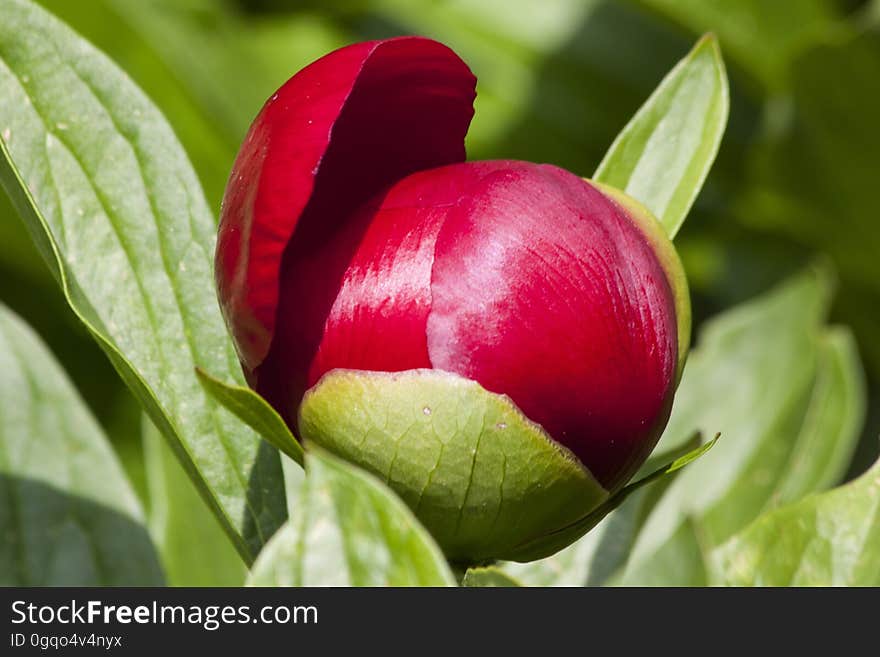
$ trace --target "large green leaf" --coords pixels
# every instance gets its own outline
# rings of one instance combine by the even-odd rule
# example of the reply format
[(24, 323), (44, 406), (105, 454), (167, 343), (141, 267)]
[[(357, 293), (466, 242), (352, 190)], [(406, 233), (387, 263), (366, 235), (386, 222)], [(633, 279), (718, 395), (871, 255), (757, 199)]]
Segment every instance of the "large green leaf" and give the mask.
[(197, 490), (159, 432), (148, 418), (143, 419), (143, 445), (149, 496), (148, 522), (150, 533), (158, 548), (168, 584), (172, 586), (239, 586), (244, 582), (247, 569), (217, 520), (204, 503)]
[(254, 432), (208, 397), (199, 384), (193, 368), (198, 365), (231, 381), (243, 380), (219, 311), (211, 271), (216, 226), (188, 161), (165, 120), (145, 96), (110, 61), (49, 14), (26, 0), (0, 0), (0, 131), (4, 135), (0, 178), (61, 284), (74, 311), (87, 326), (167, 439), (245, 558), (250, 561), (286, 516), (279, 457)]
[(0, 586), (153, 586), (162, 584), (162, 576), (155, 550), (146, 529), (140, 505), (102, 431), (51, 354), (27, 326), (4, 307), (0, 305), (0, 528)]
[(323, 452), (309, 451), (306, 456), (307, 472), (296, 508), (286, 525), (271, 540), (254, 565), (248, 584), (256, 586), (446, 586), (455, 584), (454, 578), (441, 552), (424, 528), (420, 526), (407, 507), (383, 484), (372, 476)]
[[(668, 542), (680, 540), (681, 526), (693, 519), (699, 529), (700, 543), (706, 550), (721, 544), (766, 510), (786, 500), (834, 483), (853, 448), (863, 419), (864, 395), (857, 360), (848, 339), (840, 339), (841, 329), (830, 333), (821, 327), (830, 292), (826, 277), (817, 272), (806, 272), (759, 299), (725, 313), (705, 327), (699, 349), (693, 354), (676, 397), (672, 418), (658, 448), (662, 450), (681, 442), (694, 428), (713, 427), (725, 436), (711, 453), (682, 472), (651, 513), (636, 542), (623, 579), (629, 583), (643, 583), (632, 576), (634, 572), (649, 580), (650, 565), (662, 563), (657, 555), (668, 552)], [(816, 430), (825, 430), (832, 426), (817, 449)]]
[(622, 190), (645, 205), (660, 221), (670, 238), (675, 236), (700, 190), (718, 151), (726, 124), (729, 110), (729, 92), (726, 74), (718, 43), (714, 36), (708, 35), (700, 40), (693, 49), (664, 79), (656, 90), (619, 134), (594, 175), (594, 179)]
[[(182, 37), (187, 25), (166, 26), (165, 40), (161, 42), (150, 28), (158, 18), (153, 18), (163, 10), (155, 0), (132, 2), (113, 0), (88, 0), (84, 2), (70, 2), (66, 0), (38, 0), (41, 4), (107, 55), (131, 77), (169, 119), (195, 167), (212, 207), (218, 207), (225, 183), (242, 134), (237, 131), (229, 132), (227, 123), (210, 111), (216, 108), (203, 105), (192, 84), (180, 74), (192, 63), (212, 58), (213, 53), (199, 43), (199, 57), (188, 57), (175, 60), (170, 58), (168, 44)], [(226, 49), (228, 56), (237, 56), (241, 65), (247, 65), (249, 61), (230, 43)], [(240, 85), (228, 84), (229, 88), (245, 94)], [(233, 75), (229, 71), (223, 80), (231, 84)]]
[(693, 518), (687, 517), (678, 526), (673, 534), (652, 555), (650, 560), (638, 560), (617, 572), (608, 581), (608, 585), (627, 586), (706, 586), (709, 582), (709, 566), (707, 562), (707, 550), (704, 543), (704, 537), (698, 525)]
[(807, 497), (796, 503), (765, 514), (719, 549), (716, 555), (716, 563), (724, 583), (742, 586), (880, 586), (880, 460), (872, 468), (858, 479), (832, 491)]

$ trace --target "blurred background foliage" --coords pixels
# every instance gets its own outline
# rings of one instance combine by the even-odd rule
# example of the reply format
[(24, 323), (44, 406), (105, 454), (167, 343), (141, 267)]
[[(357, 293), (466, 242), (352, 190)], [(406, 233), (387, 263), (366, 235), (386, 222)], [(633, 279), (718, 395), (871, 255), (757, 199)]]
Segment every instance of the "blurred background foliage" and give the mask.
[[(697, 333), (703, 320), (760, 293), (817, 259), (828, 261), (838, 277), (830, 320), (852, 327), (868, 374), (869, 416), (847, 479), (863, 472), (876, 456), (880, 417), (880, 216), (874, 197), (880, 178), (880, 3), (849, 0), (462, 0), (83, 0), (40, 0), (52, 11), (115, 60), (164, 111), (196, 166), (210, 204), (218, 209), (231, 162), (250, 122), (266, 98), (299, 68), (330, 50), (353, 41), (413, 33), (434, 37), (452, 46), (479, 76), (475, 118), (468, 140), (469, 158), (513, 158), (553, 163), (589, 177), (619, 130), (699, 35), (710, 30), (719, 36), (733, 86), (730, 121), (720, 155), (687, 223), (676, 240), (691, 281)], [(5, 196), (0, 199), (0, 298), (36, 329), (65, 367), (117, 447), (138, 492), (148, 501), (139, 410), (103, 355), (74, 318)]]

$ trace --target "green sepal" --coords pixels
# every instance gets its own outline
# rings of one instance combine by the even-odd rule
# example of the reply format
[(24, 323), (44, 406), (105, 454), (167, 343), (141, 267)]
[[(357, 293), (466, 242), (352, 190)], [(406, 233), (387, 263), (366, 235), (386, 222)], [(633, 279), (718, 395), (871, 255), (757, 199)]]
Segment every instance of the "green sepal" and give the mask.
[(712, 448), (720, 436), (718, 433), (711, 441), (703, 444), (639, 480), (626, 486), (610, 497), (602, 504), (570, 525), (552, 533), (520, 545), (506, 560), (513, 561), (526, 562), (548, 557), (571, 544), (583, 536), (599, 523), (602, 519), (617, 508), (634, 492), (644, 486), (660, 478), (674, 473), (700, 457)]
[(313, 442), (380, 477), (409, 505), (452, 561), (470, 564), (511, 557), (518, 547), (569, 526), (607, 501), (609, 494), (568, 450), (551, 439), (542, 428), (525, 417), (507, 396), (488, 392), (475, 382), (443, 371), (421, 369), (395, 373), (337, 370), (329, 372), (306, 394), (300, 407), (299, 432), (307, 447)]

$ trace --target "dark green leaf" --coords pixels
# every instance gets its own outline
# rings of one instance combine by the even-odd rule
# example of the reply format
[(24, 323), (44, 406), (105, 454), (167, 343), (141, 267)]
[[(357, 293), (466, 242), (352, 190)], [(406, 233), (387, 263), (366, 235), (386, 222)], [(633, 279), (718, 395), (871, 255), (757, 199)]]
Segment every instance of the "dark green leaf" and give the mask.
[(306, 455), (307, 474), (296, 507), (289, 520), (269, 543), (254, 565), (248, 584), (255, 586), (452, 586), (455, 580), (442, 554), (428, 533), (420, 526), (407, 507), (380, 480), (326, 453), (310, 451)]
[(0, 586), (159, 586), (163, 580), (157, 557), (145, 525), (140, 505), (102, 431), (57, 363), (30, 329), (4, 307), (0, 305), (0, 528)]
[(4, 136), (0, 178), (63, 288), (73, 310), (85, 324), (166, 437), (245, 558), (250, 560), (285, 518), (281, 470), (277, 453), (263, 449), (257, 435), (206, 395), (193, 371), (197, 364), (232, 382), (243, 379), (216, 302), (211, 270), (216, 227), (188, 161), (167, 123), (146, 97), (111, 62), (50, 15), (27, 0), (0, 0), (0, 132)]

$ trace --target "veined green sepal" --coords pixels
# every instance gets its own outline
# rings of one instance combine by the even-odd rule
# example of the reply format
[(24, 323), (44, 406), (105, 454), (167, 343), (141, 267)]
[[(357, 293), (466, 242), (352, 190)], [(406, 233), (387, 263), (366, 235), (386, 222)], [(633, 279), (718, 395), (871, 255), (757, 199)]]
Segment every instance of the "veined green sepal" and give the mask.
[(526, 418), (507, 396), (489, 392), (473, 381), (442, 371), (422, 369), (395, 373), (337, 370), (329, 372), (305, 396), (299, 410), (299, 432), (306, 444), (315, 443), (379, 476), (409, 505), (453, 562), (476, 563), (512, 556), (519, 546), (567, 527), (607, 501), (609, 494), (568, 450), (551, 439), (541, 427)]

